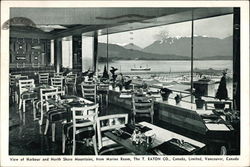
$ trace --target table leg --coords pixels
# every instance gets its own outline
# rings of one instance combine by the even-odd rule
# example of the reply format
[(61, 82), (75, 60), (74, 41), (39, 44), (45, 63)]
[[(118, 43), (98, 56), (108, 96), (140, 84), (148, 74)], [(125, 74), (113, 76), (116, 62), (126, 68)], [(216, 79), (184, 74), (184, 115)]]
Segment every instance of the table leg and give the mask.
[(22, 104), (22, 100), (23, 99), (19, 98), (19, 110), (21, 110)]
[(55, 142), (55, 123), (52, 123), (52, 142)]
[(36, 120), (37, 120), (36, 114), (36, 110), (34, 100), (32, 100), (33, 108), (33, 119)]
[(25, 113), (25, 106), (26, 100), (23, 100), (23, 113)]

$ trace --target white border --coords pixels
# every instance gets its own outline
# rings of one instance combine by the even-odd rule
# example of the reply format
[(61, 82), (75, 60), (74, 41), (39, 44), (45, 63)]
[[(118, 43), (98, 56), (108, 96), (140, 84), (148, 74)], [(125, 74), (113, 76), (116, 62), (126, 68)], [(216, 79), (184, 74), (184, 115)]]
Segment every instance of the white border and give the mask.
[[(1, 153), (0, 155), (1, 159), (1, 166), (79, 166), (152, 166), (228, 166), (250, 166), (249, 155), (249, 113), (249, 58), (249, 5), (248, 1), (135, 1), (83, 1), (27, 1), (1, 1), (1, 27), (5, 21), (9, 19), (9, 8), (12, 7), (240, 7), (241, 9), (241, 156), (232, 156), (239, 158), (239, 161), (201, 161), (169, 161), (118, 161), (109, 162), (107, 161), (103, 162), (99, 161), (92, 162), (84, 161), (80, 162), (72, 161), (67, 162), (65, 161), (55, 162), (51, 161), (47, 162), (38, 162), (34, 163), (26, 162), (20, 162), (20, 159), (28, 157), (44, 158), (50, 156), (8, 156), (8, 136), (9, 131), (8, 96), (9, 84), (8, 82), (9, 78), (8, 74), (9, 68), (9, 30), (1, 30), (1, 96), (0, 100), (1, 112)], [(19, 158), (19, 162), (10, 161), (10, 157)], [(54, 158), (59, 157), (63, 159), (63, 157), (75, 158), (71, 156), (53, 156)], [(219, 157), (217, 156), (198, 156), (201, 157)], [(148, 158), (145, 156), (137, 156), (142, 157)], [(173, 156), (167, 156), (170, 158)]]

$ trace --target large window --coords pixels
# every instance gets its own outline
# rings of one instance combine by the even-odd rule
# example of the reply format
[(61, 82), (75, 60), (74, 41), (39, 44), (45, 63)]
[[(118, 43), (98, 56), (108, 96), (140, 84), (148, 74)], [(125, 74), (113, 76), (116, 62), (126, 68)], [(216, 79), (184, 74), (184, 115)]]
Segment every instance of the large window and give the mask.
[(62, 66), (65, 68), (72, 68), (72, 36), (68, 36), (70, 37), (66, 37), (62, 38)]
[(54, 65), (54, 40), (51, 40), (50, 50), (51, 48), (50, 55), (50, 65)]
[[(103, 72), (103, 68), (107, 63), (101, 60), (109, 60), (109, 68), (114, 67), (118, 69), (118, 71), (133, 78), (141, 78), (149, 84), (151, 85), (166, 86), (173, 90), (191, 92), (191, 61), (192, 21), (174, 24), (135, 30), (131, 25), (131, 30), (124, 32), (116, 33), (98, 37), (99, 46), (98, 53), (102, 53), (102, 55), (98, 54), (99, 60), (99, 64), (98, 68)], [(210, 79), (208, 91), (206, 95), (214, 97), (223, 71), (227, 71), (228, 80), (227, 85), (229, 97), (232, 98), (232, 38), (233, 24), (232, 15), (224, 15), (226, 16), (215, 17), (204, 19), (194, 21), (193, 34), (193, 81), (197, 81), (205, 78)], [(190, 96), (186, 96), (185, 100), (190, 101)]]
[(228, 94), (228, 98), (232, 99), (233, 65), (233, 15), (227, 15), (198, 20), (194, 21), (194, 71), (196, 75), (194, 76), (194, 80), (203, 79), (207, 79), (213, 81), (208, 86), (208, 90), (207, 95), (214, 97), (217, 91), (219, 84), (219, 82), (223, 74), (223, 72), (227, 72), (226, 78)]
[(82, 71), (93, 70), (93, 65), (94, 49), (94, 38), (92, 37), (84, 36), (83, 34), (82, 39)]

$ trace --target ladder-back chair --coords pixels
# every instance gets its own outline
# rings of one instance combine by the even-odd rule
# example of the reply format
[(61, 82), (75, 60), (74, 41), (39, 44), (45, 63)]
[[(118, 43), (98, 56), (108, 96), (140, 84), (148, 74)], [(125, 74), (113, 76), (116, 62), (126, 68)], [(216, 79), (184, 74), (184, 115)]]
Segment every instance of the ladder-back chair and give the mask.
[(98, 144), (98, 149), (99, 155), (126, 154), (130, 152), (122, 146), (116, 143), (104, 136), (103, 135), (104, 132), (107, 131), (113, 130), (119, 128), (123, 128), (128, 122), (128, 114), (113, 114), (115, 115), (110, 115), (102, 116), (97, 118), (97, 126)]
[(83, 140), (83, 139), (87, 139), (91, 138), (92, 139), (95, 155), (99, 154), (98, 153), (97, 151), (96, 132), (96, 120), (98, 113), (98, 108), (99, 106), (100, 105), (96, 104), (92, 106), (82, 107), (74, 107), (71, 109), (73, 118), (72, 122), (67, 123), (63, 124), (62, 137), (62, 150), (63, 154), (65, 151), (65, 147), (66, 139), (71, 140), (72, 140), (73, 146), (72, 151), (72, 155), (75, 155), (76, 146), (76, 142), (79, 141), (79, 142)]
[(145, 117), (149, 117), (151, 119), (151, 123), (153, 124), (154, 108), (153, 109), (154, 103), (153, 99), (144, 95), (141, 95), (139, 96), (135, 94), (132, 97), (132, 99), (133, 121), (136, 122), (136, 117), (142, 116)]
[(97, 99), (97, 95), (96, 84), (92, 83), (87, 83), (83, 82), (81, 83), (82, 97), (90, 100), (93, 100), (96, 105)]
[(39, 79), (38, 77), (39, 81), (39, 84), (48, 84), (49, 82), (49, 73), (39, 73), (38, 75)]

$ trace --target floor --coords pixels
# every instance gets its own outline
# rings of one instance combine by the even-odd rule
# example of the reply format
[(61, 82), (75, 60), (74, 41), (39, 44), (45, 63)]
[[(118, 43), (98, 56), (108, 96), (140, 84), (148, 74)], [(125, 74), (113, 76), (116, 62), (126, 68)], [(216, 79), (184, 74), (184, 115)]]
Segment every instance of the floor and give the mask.
[[(62, 145), (61, 138), (62, 140), (61, 129), (61, 125), (59, 122), (56, 126), (56, 142), (52, 142), (50, 127), (47, 135), (43, 135), (45, 124), (40, 127), (37, 121), (33, 121), (32, 106), (29, 102), (26, 107), (26, 112), (24, 115), (25, 123), (20, 121), (20, 116), (18, 110), (17, 105), (13, 104), (10, 104), (9, 132), (9, 154), (12, 155), (62, 155)], [(87, 147), (85, 144), (78, 143), (80, 144), (76, 146), (76, 155), (93, 155), (94, 153), (93, 147), (91, 145)], [(103, 115), (117, 113), (127, 113), (128, 111), (122, 109), (114, 106), (102, 106), (100, 113), (100, 115)], [(71, 148), (66, 149), (65, 155), (71, 155)]]
[[(39, 126), (38, 121), (33, 121), (32, 106), (29, 102), (26, 109), (25, 118), (25, 123), (20, 121), (20, 118), (16, 104), (10, 104), (9, 132), (9, 154), (12, 155), (71, 155), (71, 147), (67, 147), (65, 154), (62, 153), (61, 126), (60, 122), (56, 126), (56, 142), (52, 142), (50, 127), (47, 135), (43, 135), (45, 125)], [(166, 124), (159, 121), (155, 120), (155, 124), (159, 126), (194, 139), (203, 142), (207, 144), (208, 146), (203, 154), (210, 155), (215, 155), (219, 154), (218, 150), (214, 146), (214, 144), (209, 142), (205, 136), (198, 135), (192, 132), (189, 132), (181, 128)], [(130, 111), (124, 109), (118, 106), (110, 105), (106, 108), (105, 105), (101, 108), (100, 115), (103, 115), (117, 113), (130, 113)], [(87, 146), (84, 144), (78, 144), (76, 147), (76, 155), (94, 155), (94, 151), (92, 146)], [(231, 154), (235, 155), (239, 154), (239, 150)]]

